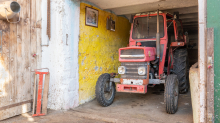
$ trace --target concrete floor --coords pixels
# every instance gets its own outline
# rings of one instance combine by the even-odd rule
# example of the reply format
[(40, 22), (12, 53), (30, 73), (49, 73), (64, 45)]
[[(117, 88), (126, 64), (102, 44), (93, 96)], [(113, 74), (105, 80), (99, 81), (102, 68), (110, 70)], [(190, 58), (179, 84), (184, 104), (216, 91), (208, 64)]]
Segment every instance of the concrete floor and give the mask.
[(190, 96), (190, 93), (184, 94), (185, 95), (180, 95), (179, 100), (179, 106), (178, 110), (176, 114), (167, 114), (165, 111), (165, 106), (163, 102), (163, 94), (162, 87), (156, 87), (154, 88), (149, 88), (147, 94), (137, 94), (121, 93), (117, 93), (114, 102), (111, 106), (107, 107), (102, 107), (98, 104), (96, 100), (90, 102), (82, 105), (74, 109), (67, 111), (59, 111), (49, 110), (48, 116), (36, 117), (31, 117), (31, 113), (28, 113), (18, 116), (2, 121), (4, 123), (24, 123), (28, 122), (49, 123), (71, 123), (69, 122), (78, 123), (103, 123), (107, 122), (130, 123), (137, 123), (135, 122), (142, 123), (193, 123), (192, 108)]

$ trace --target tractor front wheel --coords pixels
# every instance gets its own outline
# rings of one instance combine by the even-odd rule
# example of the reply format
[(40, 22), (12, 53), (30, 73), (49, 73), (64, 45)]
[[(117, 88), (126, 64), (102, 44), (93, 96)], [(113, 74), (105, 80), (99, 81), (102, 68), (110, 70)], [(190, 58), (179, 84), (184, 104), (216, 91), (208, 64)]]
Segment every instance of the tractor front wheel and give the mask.
[(95, 94), (96, 92), (96, 98), (100, 105), (104, 107), (106, 107), (112, 104), (115, 96), (116, 91), (115, 87), (115, 83), (114, 82), (110, 82), (110, 74), (106, 73), (104, 74), (102, 74), (98, 79), (96, 83), (96, 89)]
[(179, 86), (178, 88), (179, 83), (178, 80), (177, 75), (172, 74), (168, 76), (165, 84), (164, 103), (165, 101), (166, 111), (167, 113), (172, 114), (176, 113), (176, 112), (178, 108), (178, 104), (179, 90)]

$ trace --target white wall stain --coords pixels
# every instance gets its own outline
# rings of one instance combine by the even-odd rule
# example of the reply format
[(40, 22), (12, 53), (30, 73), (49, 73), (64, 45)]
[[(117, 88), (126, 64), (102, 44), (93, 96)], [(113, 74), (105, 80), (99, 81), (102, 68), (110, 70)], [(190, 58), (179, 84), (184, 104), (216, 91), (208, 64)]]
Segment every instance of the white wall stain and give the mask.
[[(52, 0), (51, 3), (51, 39), (48, 47), (42, 47), (42, 68), (49, 68), (50, 72), (50, 82), (48, 100), (48, 108), (57, 110), (62, 109), (66, 110), (78, 106), (78, 98), (79, 100), (78, 91), (79, 86), (78, 79), (78, 53), (79, 31), (79, 27), (80, 5), (80, 0)], [(46, 34), (47, 24), (47, 1), (42, 1), (42, 44), (47, 44), (48, 38)], [(69, 43), (66, 46), (66, 40)], [(66, 35), (69, 35), (67, 40)]]

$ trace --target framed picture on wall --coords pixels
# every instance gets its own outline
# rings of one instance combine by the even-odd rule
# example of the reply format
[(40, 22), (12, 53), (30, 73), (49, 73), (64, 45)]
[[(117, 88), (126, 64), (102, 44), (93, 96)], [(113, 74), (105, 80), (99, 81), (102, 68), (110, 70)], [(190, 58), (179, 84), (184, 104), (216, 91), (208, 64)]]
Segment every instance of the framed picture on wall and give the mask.
[(85, 20), (85, 25), (96, 27), (98, 27), (98, 10), (88, 7), (86, 7)]
[(109, 17), (107, 19), (106, 29), (108, 30), (115, 31), (115, 21), (111, 19), (113, 18)]
[(111, 20), (111, 29), (109, 30), (114, 31), (115, 31), (115, 21)]

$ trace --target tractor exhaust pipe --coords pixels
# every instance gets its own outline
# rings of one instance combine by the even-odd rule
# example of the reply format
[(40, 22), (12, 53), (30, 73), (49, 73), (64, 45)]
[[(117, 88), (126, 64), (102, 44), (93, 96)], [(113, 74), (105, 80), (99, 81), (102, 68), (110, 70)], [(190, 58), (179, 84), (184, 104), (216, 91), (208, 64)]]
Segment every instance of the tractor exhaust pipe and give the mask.
[(156, 46), (157, 60), (161, 59), (160, 58), (160, 40), (159, 27), (159, 8), (157, 11), (157, 27), (156, 40)]
[(5, 0), (5, 1), (0, 2), (0, 20), (8, 20), (8, 22), (10, 18), (11, 19), (17, 14), (20, 12), (21, 8), (20, 4), (17, 2), (9, 0)]

